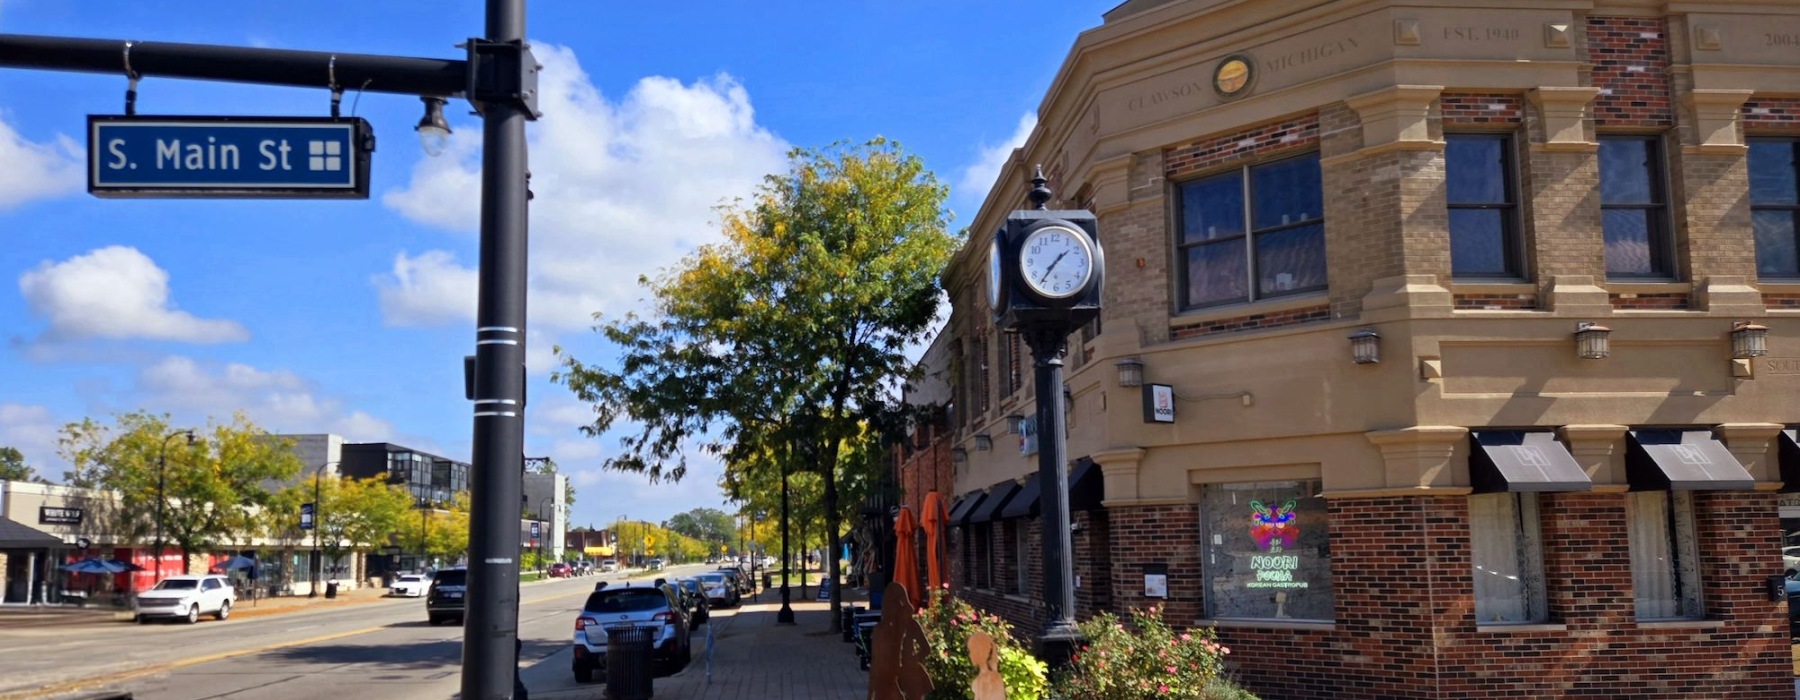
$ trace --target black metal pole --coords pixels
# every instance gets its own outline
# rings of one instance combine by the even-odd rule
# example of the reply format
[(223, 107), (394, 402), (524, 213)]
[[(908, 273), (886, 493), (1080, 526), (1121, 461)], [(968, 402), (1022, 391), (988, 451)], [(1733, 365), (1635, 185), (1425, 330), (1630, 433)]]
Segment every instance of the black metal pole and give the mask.
[[(777, 624), (796, 624), (795, 614), (791, 606), (791, 598), (789, 581), (789, 568), (791, 564), (789, 544), (789, 496), (787, 466), (784, 462), (781, 466), (781, 536), (782, 558), (779, 571), (781, 576), (781, 605), (777, 614)], [(804, 566), (802, 570), (804, 577)]]
[[(517, 631), (520, 539), (517, 506), (522, 491), (528, 213), (525, 124), (529, 115), (522, 105), (505, 99), (479, 104), (484, 122), (474, 419), (471, 531), (468, 574), (469, 596), (464, 638), (462, 697), (466, 700), (501, 700), (512, 696), (517, 660)], [(525, 0), (488, 0), (486, 7), (486, 40), (493, 42), (524, 42)]]
[(1036, 413), (1043, 541), (1042, 545), (1044, 598), (1047, 608), (1046, 620), (1038, 640), (1039, 656), (1054, 669), (1065, 667), (1080, 638), (1073, 616), (1074, 598), (1068, 493), (1064, 469), (1066, 445), (1062, 371), (1068, 332), (1066, 328), (1027, 330), (1025, 337), (1035, 360)]
[(98, 73), (205, 80), (330, 89), (335, 76), (337, 88), (371, 92), (447, 96), (464, 94), (469, 79), (467, 61), (440, 59), (161, 42), (0, 34), (0, 66)]
[(315, 498), (313, 504), (313, 549), (314, 573), (309, 592), (308, 598), (317, 598), (319, 582), (322, 577), (322, 562), (320, 549), (321, 497), (320, 479), (324, 464), (315, 471)]

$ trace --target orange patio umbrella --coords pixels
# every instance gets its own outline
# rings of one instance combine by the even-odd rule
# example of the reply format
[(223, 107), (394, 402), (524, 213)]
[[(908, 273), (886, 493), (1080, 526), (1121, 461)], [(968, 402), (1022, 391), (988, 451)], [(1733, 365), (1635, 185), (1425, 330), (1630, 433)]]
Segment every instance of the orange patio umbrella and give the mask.
[(948, 529), (948, 514), (942, 495), (934, 490), (927, 493), (923, 502), (923, 513), (921, 517), (921, 525), (927, 537), (927, 557), (926, 572), (929, 589), (935, 591), (941, 589), (946, 581), (946, 575), (942, 549), (943, 541)]
[(897, 537), (896, 544), (894, 581), (900, 583), (906, 591), (907, 597), (914, 609), (918, 609), (921, 597), (916, 557), (912, 544), (917, 524), (910, 508), (901, 506), (895, 520), (894, 529)]

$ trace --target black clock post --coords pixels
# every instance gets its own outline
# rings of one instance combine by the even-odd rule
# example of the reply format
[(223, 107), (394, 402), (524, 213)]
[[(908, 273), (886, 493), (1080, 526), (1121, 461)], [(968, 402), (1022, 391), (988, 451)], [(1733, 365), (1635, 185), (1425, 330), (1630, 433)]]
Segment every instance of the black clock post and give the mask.
[(1074, 586), (1067, 472), (1065, 403), (1063, 381), (1063, 362), (1069, 334), (1099, 316), (1104, 278), (1104, 265), (1095, 216), (1086, 210), (1046, 210), (1051, 195), (1039, 166), (1029, 196), (1034, 209), (1012, 211), (990, 249), (990, 301), (999, 327), (1020, 334), (1033, 354), (1035, 374), (1038, 467), (1043, 539), (1043, 578), (1046, 621), (1038, 639), (1038, 655), (1053, 668), (1065, 667), (1080, 640), (1074, 617)]

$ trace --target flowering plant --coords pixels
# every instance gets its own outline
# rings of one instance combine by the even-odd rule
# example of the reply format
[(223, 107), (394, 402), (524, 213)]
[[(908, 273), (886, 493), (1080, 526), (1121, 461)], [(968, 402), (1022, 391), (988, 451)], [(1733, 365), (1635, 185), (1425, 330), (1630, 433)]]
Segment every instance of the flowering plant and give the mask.
[(970, 700), (977, 669), (970, 659), (967, 640), (974, 631), (984, 631), (995, 640), (999, 670), (1007, 686), (1007, 700), (1033, 700), (1041, 696), (1045, 681), (1043, 666), (1014, 638), (1010, 624), (998, 615), (985, 613), (950, 595), (946, 587), (931, 592), (929, 605), (915, 613), (929, 645), (924, 665), (933, 683), (932, 700)]
[(1231, 650), (1217, 642), (1210, 628), (1177, 632), (1165, 624), (1157, 607), (1129, 611), (1129, 625), (1110, 613), (1102, 613), (1078, 626), (1084, 640), (1066, 669), (1059, 673), (1053, 684), (1052, 696), (1077, 700), (1145, 700), (1149, 699), (1208, 700), (1215, 698), (1254, 698), (1223, 679), (1223, 658)]

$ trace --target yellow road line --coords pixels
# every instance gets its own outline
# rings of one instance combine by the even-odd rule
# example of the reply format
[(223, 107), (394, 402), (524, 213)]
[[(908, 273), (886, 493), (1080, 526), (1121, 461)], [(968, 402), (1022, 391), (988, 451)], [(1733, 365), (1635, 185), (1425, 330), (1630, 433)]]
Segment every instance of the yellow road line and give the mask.
[(388, 628), (381, 626), (324, 635), (293, 641), (275, 643), (248, 649), (241, 649), (207, 655), (75, 681), (45, 686), (32, 690), (0, 696), (0, 700), (24, 700), (117, 682), (143, 676), (221, 660), (291, 647), (308, 645), (376, 632)]

